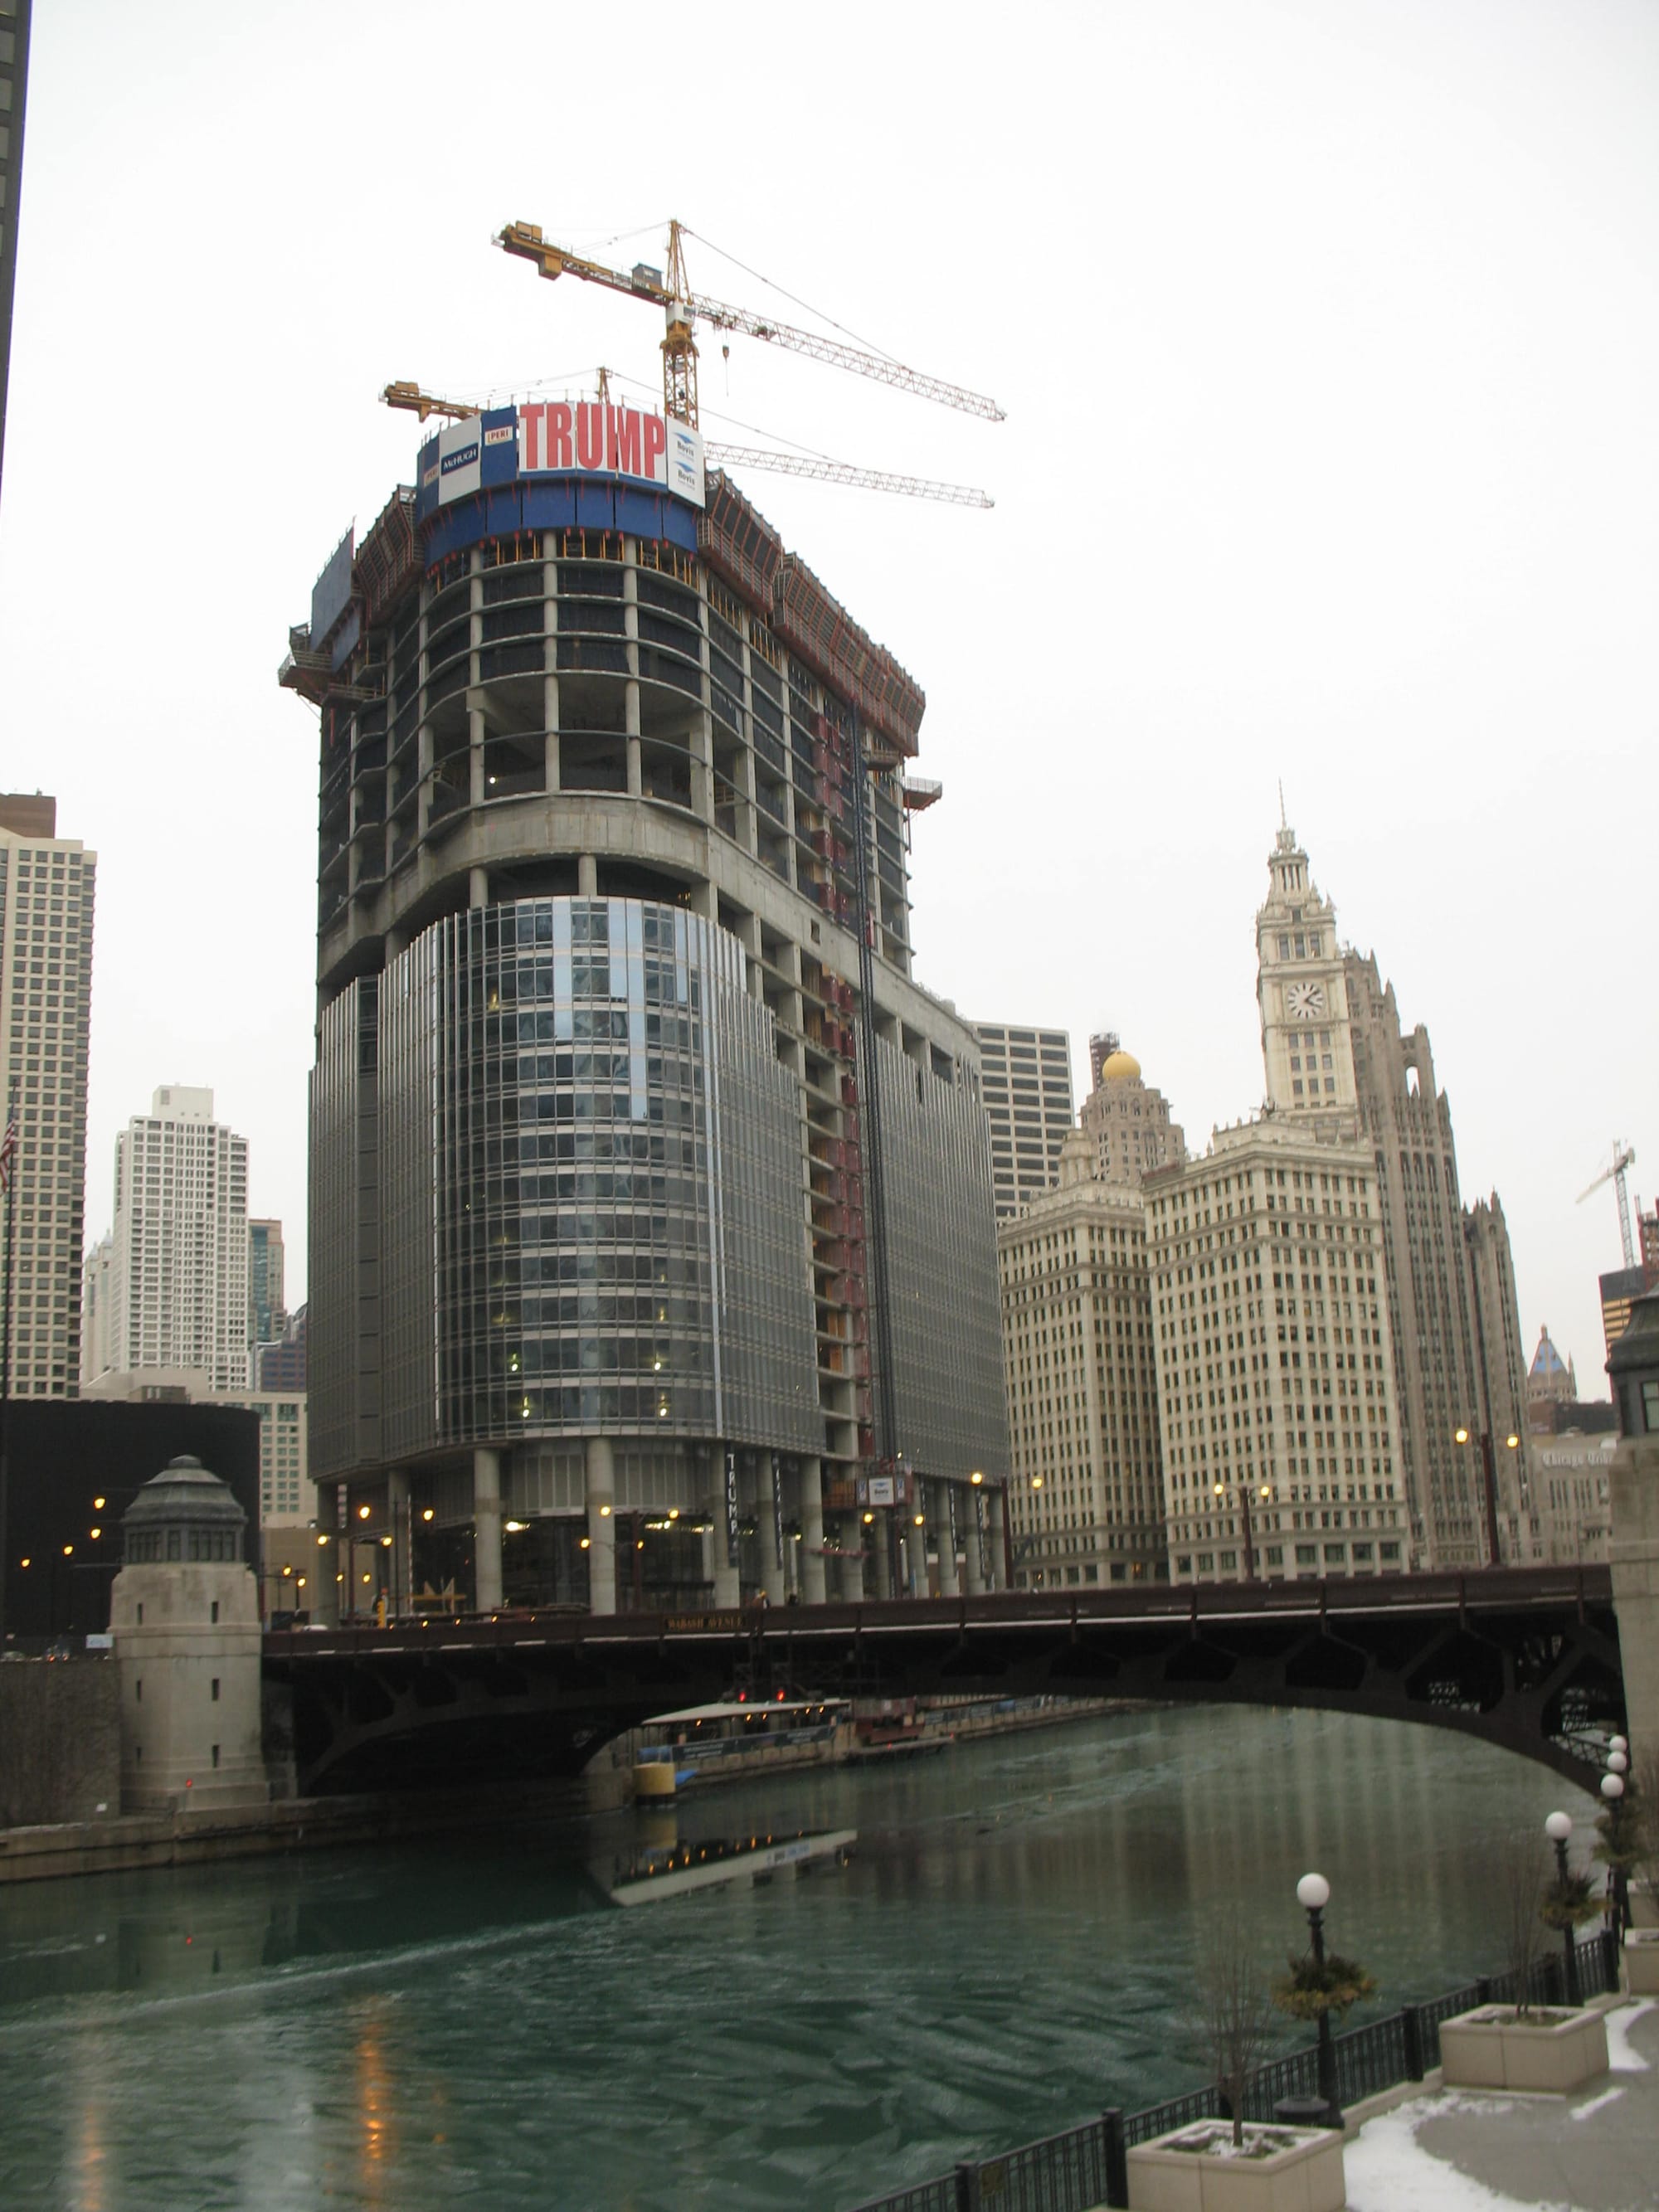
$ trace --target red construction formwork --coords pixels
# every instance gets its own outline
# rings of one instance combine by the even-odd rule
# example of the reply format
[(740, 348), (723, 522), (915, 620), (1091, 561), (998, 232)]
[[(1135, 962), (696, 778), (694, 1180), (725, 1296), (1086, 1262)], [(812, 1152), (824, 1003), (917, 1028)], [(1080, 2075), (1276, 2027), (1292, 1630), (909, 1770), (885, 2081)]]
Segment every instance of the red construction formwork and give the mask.
[(753, 605), (763, 611), (772, 607), (775, 573), (787, 556), (781, 538), (720, 471), (714, 471), (707, 480), (705, 507), (696, 524), (699, 555)]
[(399, 486), (356, 552), (353, 566), (354, 584), (363, 601), (365, 623), (372, 628), (382, 623), (419, 575), (422, 559), (415, 530), (415, 493), (413, 488)]
[(866, 723), (905, 757), (918, 750), (920, 721), (925, 708), (925, 695), (886, 649), (872, 641), (797, 556), (786, 553), (775, 574), (773, 625), (778, 635), (834, 690), (854, 705)]

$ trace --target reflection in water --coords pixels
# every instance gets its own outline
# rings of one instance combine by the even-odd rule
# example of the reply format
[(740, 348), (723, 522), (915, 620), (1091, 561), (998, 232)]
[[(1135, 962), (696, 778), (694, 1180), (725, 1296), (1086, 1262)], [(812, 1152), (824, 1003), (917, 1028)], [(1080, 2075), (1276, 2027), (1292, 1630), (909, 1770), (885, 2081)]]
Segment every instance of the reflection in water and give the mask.
[(627, 1863), (617, 1859), (609, 1893), (613, 1902), (623, 1907), (659, 1902), (745, 1880), (756, 1884), (768, 1883), (779, 1875), (804, 1877), (825, 1863), (839, 1869), (847, 1866), (858, 1838), (854, 1829), (757, 1832), (736, 1838), (655, 1840), (640, 1844)]
[(356, 2091), (360, 2127), (359, 2202), (366, 2207), (380, 2208), (386, 2200), (387, 2182), (397, 2194), (396, 2179), (386, 2171), (396, 2155), (393, 2084), (389, 2074), (381, 2037), (381, 2022), (386, 2002), (376, 1997), (358, 2008), (356, 2047)]
[[(1330, 1877), (1332, 1939), (1376, 1972), (1383, 2009), (1491, 1966), (1502, 1945), (1481, 1873), (1492, 1837), (1565, 1802), (1586, 1835), (1594, 1808), (1547, 1771), (1450, 1735), (1328, 1716), (1218, 1708), (1115, 1717), (963, 1747), (940, 1760), (878, 1770), (815, 1769), (690, 1796), (673, 1812), (404, 1844), (387, 1850), (0, 1889), (0, 2204), (114, 2212), (313, 2212), (313, 2207), (665, 2211), (834, 2212), (890, 2186), (1069, 2124), (1109, 2100), (1133, 2108), (1202, 2078), (1202, 2039), (1189, 1996), (1201, 1922), (1218, 1905), (1254, 1937), (1265, 1976), (1304, 1936), (1293, 1883), (1312, 1866)], [(669, 1913), (614, 1911), (608, 1893), (639, 1853), (696, 1854), (733, 1838), (857, 1830), (858, 1852), (834, 1879), (729, 1884), (684, 1897)]]

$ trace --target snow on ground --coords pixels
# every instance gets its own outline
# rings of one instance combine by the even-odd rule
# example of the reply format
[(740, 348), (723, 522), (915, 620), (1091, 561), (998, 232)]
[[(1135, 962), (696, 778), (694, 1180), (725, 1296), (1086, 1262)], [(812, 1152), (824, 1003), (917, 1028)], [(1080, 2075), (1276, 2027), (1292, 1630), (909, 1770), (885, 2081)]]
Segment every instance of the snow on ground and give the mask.
[(1454, 2112), (1498, 2114), (1514, 2108), (1507, 2100), (1450, 2093), (1417, 2100), (1365, 2122), (1359, 2135), (1345, 2148), (1345, 2165), (1348, 2212), (1417, 2212), (1431, 2205), (1435, 2212), (1572, 2212), (1571, 2206), (1525, 2203), (1497, 2191), (1431, 2155), (1416, 2142), (1416, 2130), (1428, 2121)]
[(1634, 2050), (1629, 2039), (1629, 2031), (1637, 2021), (1655, 2008), (1655, 2000), (1649, 1998), (1616, 2008), (1607, 2014), (1606, 2021), (1610, 2069), (1624, 2072), (1649, 2071), (1649, 2062)]
[(1575, 2122), (1583, 2121), (1620, 2099), (1626, 2094), (1623, 2087), (1614, 2086), (1585, 2103), (1573, 2107), (1568, 2116)]

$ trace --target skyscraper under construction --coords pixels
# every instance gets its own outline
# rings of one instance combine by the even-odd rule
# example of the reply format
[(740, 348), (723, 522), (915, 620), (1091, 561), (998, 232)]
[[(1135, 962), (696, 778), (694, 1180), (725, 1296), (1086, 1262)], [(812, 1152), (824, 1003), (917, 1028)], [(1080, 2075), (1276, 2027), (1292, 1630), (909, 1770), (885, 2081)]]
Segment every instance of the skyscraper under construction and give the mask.
[(1002, 1578), (1001, 1483), (1007, 1464), (989, 1150), (973, 1033), (911, 978), (908, 796), (924, 697), (723, 475), (706, 472), (695, 430), (626, 407), (547, 405), (489, 410), (434, 436), (361, 545), (349, 535), (324, 569), (281, 678), (319, 709), (319, 1023), (312, 1099), (310, 1353), (312, 1472), (331, 1499), (344, 1605), (579, 1601), (594, 1609), (981, 1587)]

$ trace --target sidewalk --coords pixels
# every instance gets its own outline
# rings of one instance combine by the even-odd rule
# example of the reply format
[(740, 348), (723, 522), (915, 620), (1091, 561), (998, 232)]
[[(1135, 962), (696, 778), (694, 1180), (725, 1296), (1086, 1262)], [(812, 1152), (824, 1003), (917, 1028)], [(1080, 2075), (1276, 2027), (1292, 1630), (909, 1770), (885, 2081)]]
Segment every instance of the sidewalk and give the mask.
[(1499, 2092), (1444, 2090), (1421, 2094), (1364, 2121), (1345, 2153), (1348, 2212), (1651, 2212), (1659, 2203), (1659, 2002), (1621, 1998), (1607, 2011), (1611, 2073), (1571, 2097), (1527, 2096)]

